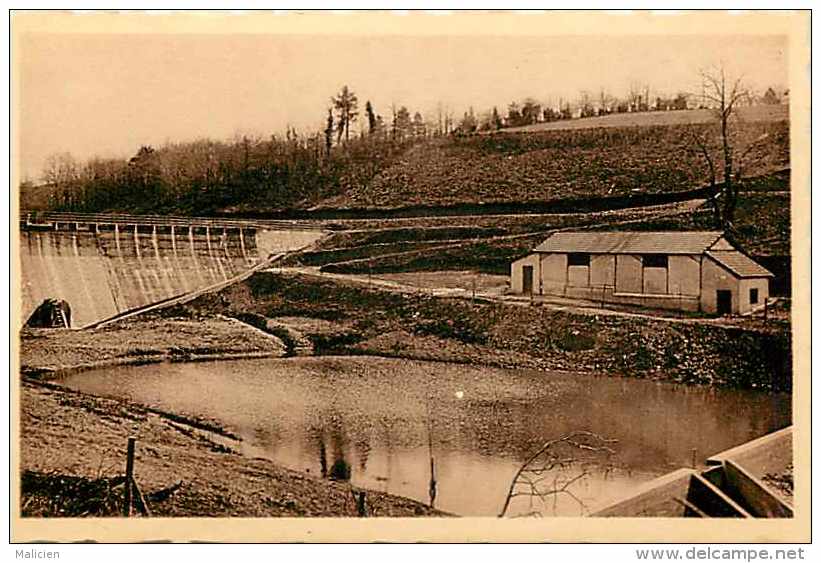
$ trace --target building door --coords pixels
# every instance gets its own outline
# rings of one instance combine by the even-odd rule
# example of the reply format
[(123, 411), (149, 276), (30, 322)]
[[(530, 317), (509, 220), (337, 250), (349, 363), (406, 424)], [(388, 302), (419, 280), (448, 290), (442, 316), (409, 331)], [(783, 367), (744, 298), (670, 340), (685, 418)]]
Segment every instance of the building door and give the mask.
[(534, 285), (533, 274), (534, 269), (532, 265), (524, 265), (522, 269), (523, 281), (523, 286), (522, 284), (524, 294), (532, 294)]
[(727, 314), (728, 315), (732, 313), (732, 292), (729, 290), (717, 290), (716, 299), (717, 306), (717, 310), (718, 314), (723, 315)]

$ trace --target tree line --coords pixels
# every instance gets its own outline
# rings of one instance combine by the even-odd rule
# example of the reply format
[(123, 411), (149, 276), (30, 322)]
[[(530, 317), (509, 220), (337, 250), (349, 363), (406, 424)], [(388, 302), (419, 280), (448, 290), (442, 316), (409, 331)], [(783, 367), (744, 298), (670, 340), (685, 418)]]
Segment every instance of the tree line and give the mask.
[[(143, 145), (131, 159), (91, 159), (81, 163), (66, 153), (51, 156), (44, 167), (41, 188), (48, 188), (48, 209), (85, 212), (114, 211), (197, 214), (206, 215), (232, 211), (240, 213), (307, 207), (357, 186), (364, 186), (391, 164), (411, 145), (431, 137), (468, 134), (539, 122), (620, 112), (681, 109), (695, 105), (711, 111), (716, 127), (710, 135), (703, 129), (691, 128), (690, 149), (700, 155), (708, 169), (711, 189), (710, 202), (717, 227), (732, 232), (741, 181), (745, 171), (763, 147), (767, 135), (751, 140), (740, 139), (737, 110), (741, 105), (788, 103), (788, 93), (769, 88), (763, 96), (756, 96), (739, 80), (730, 81), (722, 68), (700, 74), (703, 87), (700, 95), (680, 93), (669, 99), (658, 98), (651, 107), (649, 87), (633, 84), (626, 98), (619, 101), (601, 90), (596, 99), (585, 91), (579, 97), (574, 114), (568, 101), (545, 107), (532, 98), (510, 104), (503, 116), (496, 107), (478, 117), (471, 106), (457, 122), (451, 109), (439, 103), (434, 118), (426, 120), (419, 111), (412, 112), (405, 106), (391, 105), (385, 117), (378, 112), (370, 100), (366, 100), (361, 123), (358, 96), (346, 85), (328, 101), (322, 130), (304, 133), (287, 126), (285, 133), (265, 138), (245, 135), (228, 141), (203, 140), (167, 144), (157, 149)], [(28, 191), (39, 187), (25, 182), (20, 187), (23, 201)]]
[(167, 144), (161, 147), (143, 146), (129, 159), (95, 157), (82, 162), (67, 153), (55, 154), (47, 159), (41, 175), (41, 186), (26, 181), (20, 186), (24, 201), (27, 190), (48, 189), (47, 207), (52, 210), (89, 212), (110, 211), (205, 214), (234, 210), (239, 212), (257, 209), (275, 210), (310, 204), (341, 193), (352, 186), (367, 183), (411, 144), (430, 136), (446, 134), (443, 127), (427, 123), (420, 112), (412, 112), (405, 106), (391, 106), (387, 119), (378, 113), (370, 100), (365, 101), (364, 128), (354, 129), (360, 118), (359, 98), (347, 85), (328, 101), (322, 131), (300, 132), (290, 126), (281, 134), (265, 137), (246, 135), (223, 141), (209, 139)]
[[(703, 79), (700, 93), (680, 91), (672, 95), (653, 92), (649, 85), (636, 82), (631, 84), (625, 94), (619, 97), (610, 94), (606, 89), (602, 88), (597, 92), (582, 89), (577, 98), (560, 98), (543, 103), (530, 96), (518, 102), (514, 100), (501, 110), (495, 106), (477, 116), (471, 106), (456, 126), (456, 133), (468, 134), (570, 119), (597, 117), (619, 113), (630, 113), (654, 111), (671, 111), (691, 109), (716, 109), (716, 104), (712, 93), (713, 85)], [(788, 103), (789, 91), (772, 86), (759, 95), (747, 89), (743, 103), (747, 105), (771, 105)]]

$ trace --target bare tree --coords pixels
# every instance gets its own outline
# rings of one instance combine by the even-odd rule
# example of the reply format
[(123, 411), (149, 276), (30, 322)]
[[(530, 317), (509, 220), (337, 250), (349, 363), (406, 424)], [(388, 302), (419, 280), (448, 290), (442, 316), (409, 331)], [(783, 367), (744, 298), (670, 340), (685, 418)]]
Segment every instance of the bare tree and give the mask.
[(589, 117), (594, 114), (592, 102), (593, 98), (590, 92), (586, 90), (582, 90), (579, 95), (579, 110), (580, 114), (579, 117)]
[(642, 92), (642, 87), (640, 83), (636, 82), (631, 82), (628, 92), (628, 106), (630, 109), (630, 111), (640, 111), (641, 106)]
[(73, 156), (69, 152), (65, 152), (50, 155), (46, 160), (42, 173), (42, 181), (49, 184), (62, 185), (70, 182), (76, 179), (78, 175), (79, 165)]
[(416, 111), (414, 114), (412, 122), (412, 135), (415, 137), (425, 137), (427, 134), (427, 126), (423, 117), (420, 112)]
[[(556, 500), (561, 495), (568, 496), (577, 502), (582, 510), (586, 507), (583, 500), (574, 493), (573, 486), (589, 474), (594, 467), (607, 469), (609, 457), (616, 452), (610, 447), (617, 442), (586, 431), (576, 431), (562, 437), (548, 441), (544, 444), (522, 464), (512, 479), (504, 504), (498, 516), (505, 517), (513, 499), (519, 497), (527, 497), (531, 504), (536, 500), (545, 507), (548, 499)], [(531, 514), (540, 515), (539, 511), (531, 510)]]
[(604, 88), (600, 88), (599, 95), (599, 115), (604, 115), (610, 113), (612, 101), (612, 97)]
[(445, 106), (444, 129), (445, 136), (453, 132), (453, 128), (454, 119), (453, 110), (449, 106)]
[[(698, 132), (692, 127), (690, 133), (693, 143), (706, 162), (709, 171), (710, 191), (709, 199), (713, 209), (716, 226), (731, 233), (738, 199), (741, 178), (748, 158), (759, 142), (767, 138), (766, 133), (744, 147), (737, 139), (738, 122), (737, 109), (750, 96), (740, 77), (733, 80), (728, 79), (724, 67), (720, 66), (716, 70), (700, 72), (702, 87), (701, 102), (706, 102), (718, 128), (718, 142), (711, 141), (706, 131)], [(722, 184), (719, 188), (718, 180), (720, 175)]]

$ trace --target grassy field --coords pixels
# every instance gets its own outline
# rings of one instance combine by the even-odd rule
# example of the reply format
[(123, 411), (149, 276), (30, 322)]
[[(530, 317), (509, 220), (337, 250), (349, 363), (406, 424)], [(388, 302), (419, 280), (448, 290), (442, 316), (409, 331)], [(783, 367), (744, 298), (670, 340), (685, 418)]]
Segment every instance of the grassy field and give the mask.
[[(713, 120), (713, 116), (710, 110), (703, 110), (696, 109), (689, 110), (654, 112), (625, 113), (571, 120), (558, 121), (505, 129), (508, 132), (529, 132), (595, 128), (604, 127), (637, 127), (683, 125), (690, 124), (707, 123)], [(739, 108), (738, 115), (741, 120), (749, 122), (756, 121), (776, 121), (787, 120), (789, 116), (789, 107), (784, 105), (761, 105), (757, 106)]]

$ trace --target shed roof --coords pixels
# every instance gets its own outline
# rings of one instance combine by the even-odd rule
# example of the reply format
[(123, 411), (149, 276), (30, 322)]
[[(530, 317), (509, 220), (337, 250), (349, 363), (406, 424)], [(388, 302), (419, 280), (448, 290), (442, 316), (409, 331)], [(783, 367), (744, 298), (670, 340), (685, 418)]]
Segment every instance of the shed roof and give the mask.
[(774, 275), (765, 268), (744, 254), (738, 251), (709, 251), (705, 254), (741, 278), (764, 277), (774, 277)]
[(556, 233), (535, 248), (535, 252), (554, 252), (565, 253), (572, 252), (618, 254), (702, 254), (722, 238), (723, 233), (718, 231), (701, 231), (681, 232), (665, 231), (663, 232), (562, 232)]

